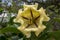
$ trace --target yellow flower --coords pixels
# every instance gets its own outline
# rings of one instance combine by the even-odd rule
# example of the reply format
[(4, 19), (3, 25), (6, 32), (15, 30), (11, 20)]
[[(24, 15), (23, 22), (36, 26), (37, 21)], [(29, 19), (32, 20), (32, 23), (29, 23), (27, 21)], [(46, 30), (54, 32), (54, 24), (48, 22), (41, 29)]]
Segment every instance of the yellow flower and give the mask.
[(18, 31), (19, 30), (25, 35), (27, 36), (25, 37), (29, 38), (31, 35), (31, 31), (35, 32), (36, 36), (38, 36), (46, 27), (47, 26), (43, 25), (43, 21), (49, 21), (51, 19), (46, 15), (45, 11), (46, 10), (41, 7), (38, 11), (37, 9), (37, 5), (39, 4), (32, 5), (28, 5), (24, 4), (24, 11), (20, 10), (18, 11), (18, 15), (17, 16), (14, 20), (14, 22), (18, 22), (22, 24), (20, 25), (22, 26), (18, 27)]

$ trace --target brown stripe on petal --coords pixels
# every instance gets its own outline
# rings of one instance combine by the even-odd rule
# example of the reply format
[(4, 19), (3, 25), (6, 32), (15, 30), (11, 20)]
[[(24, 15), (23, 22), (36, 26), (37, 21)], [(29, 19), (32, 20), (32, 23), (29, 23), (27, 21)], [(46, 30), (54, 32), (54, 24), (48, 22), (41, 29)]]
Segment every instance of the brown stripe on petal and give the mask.
[(35, 26), (38, 27), (38, 26), (34, 21)]
[(27, 20), (29, 20), (29, 19), (23, 16), (21, 17)]
[(40, 16), (39, 14), (39, 16), (34, 19), (37, 20)]
[(30, 10), (31, 14), (31, 15), (33, 19), (33, 14), (31, 8)]

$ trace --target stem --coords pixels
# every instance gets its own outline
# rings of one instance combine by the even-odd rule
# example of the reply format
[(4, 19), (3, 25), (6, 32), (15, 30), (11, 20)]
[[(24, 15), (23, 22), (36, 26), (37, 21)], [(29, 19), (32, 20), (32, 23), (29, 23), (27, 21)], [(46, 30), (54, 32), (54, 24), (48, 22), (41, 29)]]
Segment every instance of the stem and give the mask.
[(10, 20), (11, 18), (11, 12), (10, 14)]

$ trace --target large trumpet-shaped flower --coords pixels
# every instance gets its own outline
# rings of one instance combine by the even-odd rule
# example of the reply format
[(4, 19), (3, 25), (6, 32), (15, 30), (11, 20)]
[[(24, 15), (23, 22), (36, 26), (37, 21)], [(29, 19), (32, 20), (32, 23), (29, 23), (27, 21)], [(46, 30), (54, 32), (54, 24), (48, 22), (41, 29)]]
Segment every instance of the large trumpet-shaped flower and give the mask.
[(37, 5), (39, 4), (33, 5), (25, 5), (24, 3), (24, 11), (20, 10), (19, 11), (17, 16), (15, 20), (14, 18), (14, 21), (17, 22), (21, 23), (21, 26), (17, 28), (25, 35), (27, 36), (25, 37), (30, 37), (31, 35), (32, 30), (34, 33), (35, 31), (36, 36), (37, 36), (47, 27), (41, 23), (43, 23), (43, 21), (49, 21), (50, 18), (46, 15), (45, 11), (46, 10), (41, 7), (38, 11), (37, 9)]

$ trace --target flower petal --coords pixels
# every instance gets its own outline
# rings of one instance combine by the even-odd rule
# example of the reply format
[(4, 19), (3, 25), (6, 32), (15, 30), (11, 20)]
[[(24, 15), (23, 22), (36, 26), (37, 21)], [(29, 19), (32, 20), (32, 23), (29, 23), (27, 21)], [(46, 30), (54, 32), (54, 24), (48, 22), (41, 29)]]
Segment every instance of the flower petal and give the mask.
[(42, 26), (40, 25), (38, 29), (38, 30), (35, 31), (36, 36), (37, 36), (46, 28), (43, 24)]
[(45, 11), (46, 10), (41, 7), (38, 11), (39, 11), (42, 16), (44, 17), (44, 21), (49, 21), (51, 19), (46, 15)]

